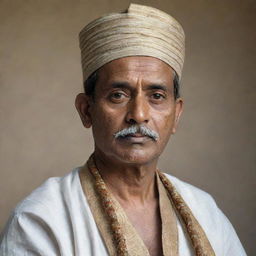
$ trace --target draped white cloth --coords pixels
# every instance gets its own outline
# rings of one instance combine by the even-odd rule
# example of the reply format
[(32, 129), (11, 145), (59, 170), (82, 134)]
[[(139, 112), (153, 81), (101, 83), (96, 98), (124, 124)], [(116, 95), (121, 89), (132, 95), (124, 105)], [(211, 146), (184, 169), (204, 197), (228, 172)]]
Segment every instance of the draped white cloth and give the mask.
[[(64, 177), (51, 178), (34, 191), (24, 200), (19, 204), (13, 212), (0, 238), (0, 255), (3, 256), (36, 256), (40, 255), (45, 256), (53, 256), (57, 255), (66, 256), (107, 256), (108, 253), (100, 233), (97, 227), (85, 196), (82, 189), (79, 177), (79, 172), (81, 168), (77, 168)], [(173, 176), (167, 175), (167, 176), (186, 202), (204, 230), (217, 256), (242, 256), (246, 255), (234, 229), (229, 221), (219, 209), (210, 195), (195, 187), (179, 180)], [(178, 223), (179, 245), (179, 255), (184, 256), (194, 255), (180, 223)]]

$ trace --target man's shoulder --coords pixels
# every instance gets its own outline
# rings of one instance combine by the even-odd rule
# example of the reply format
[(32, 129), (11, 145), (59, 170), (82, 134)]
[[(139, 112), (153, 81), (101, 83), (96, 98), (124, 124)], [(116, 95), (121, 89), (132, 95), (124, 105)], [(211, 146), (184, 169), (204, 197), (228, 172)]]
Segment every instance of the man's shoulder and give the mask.
[(65, 255), (72, 255), (72, 226), (70, 223), (70, 219), (77, 211), (77, 207), (82, 208), (82, 211), (85, 212), (81, 205), (84, 201), (84, 198), (82, 194), (78, 172), (80, 168), (76, 168), (68, 174), (62, 177), (55, 177), (47, 179), (43, 184), (36, 189), (22, 201), (18, 204), (12, 213), (3, 231), (0, 236), (0, 255), (27, 255), (27, 251), (35, 252), (39, 255), (59, 255), (60, 253), (59, 243), (64, 244), (67, 252)]
[(189, 207), (195, 217), (199, 223), (202, 227), (208, 238), (211, 244), (218, 254), (219, 255), (246, 255), (242, 246), (232, 225), (227, 218), (223, 213), (217, 206), (215, 201), (212, 196), (208, 193), (169, 174), (165, 174), (170, 181)]
[(186, 203), (192, 211), (195, 217), (203, 222), (204, 222), (204, 219), (209, 225), (209, 220), (210, 218), (213, 222), (212, 224), (214, 225), (214, 223), (220, 216), (220, 210), (216, 204), (216, 203), (212, 196), (208, 193), (199, 188), (196, 187), (173, 176), (168, 174), (165, 174), (174, 186), (177, 191), (182, 197)]
[(211, 202), (215, 202), (212, 197), (209, 193), (199, 188), (184, 181), (183, 181), (176, 177), (165, 173), (165, 175), (171, 182), (174, 186), (177, 191), (183, 196), (181, 197), (185, 197), (184, 199), (192, 200), (195, 201), (199, 200), (202, 202)]
[(79, 178), (78, 173), (80, 168), (75, 168), (69, 173), (62, 177), (53, 177), (49, 178), (42, 184), (37, 188), (30, 193), (27, 197), (18, 204), (14, 210), (13, 215), (19, 215), (26, 212), (31, 213), (40, 213), (54, 209), (59, 208), (63, 205), (66, 198), (73, 191), (78, 189), (77, 187), (79, 184)]

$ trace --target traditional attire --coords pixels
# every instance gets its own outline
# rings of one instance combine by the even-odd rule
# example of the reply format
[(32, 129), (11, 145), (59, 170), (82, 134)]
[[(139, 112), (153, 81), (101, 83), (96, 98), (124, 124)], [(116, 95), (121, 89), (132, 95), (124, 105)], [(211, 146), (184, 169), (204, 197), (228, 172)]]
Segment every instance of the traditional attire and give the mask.
[[(53, 256), (59, 255), (64, 256), (99, 256), (116, 255), (114, 245), (104, 212), (99, 202), (99, 198), (95, 189), (93, 178), (86, 165), (74, 170), (65, 177), (49, 179), (17, 206), (9, 220), (5, 229), (1, 235), (0, 244), (0, 256), (42, 255)], [(231, 224), (217, 206), (210, 195), (170, 175), (166, 175), (186, 203), (204, 231), (216, 256), (242, 256), (246, 254)], [(160, 213), (162, 222), (162, 243), (164, 255), (169, 256), (177, 255), (184, 256), (190, 256), (195, 255), (185, 228), (175, 211), (163, 185), (157, 175), (157, 183), (159, 194)], [(114, 201), (114, 206), (126, 240), (129, 256), (149, 256), (148, 251), (142, 240), (129, 220), (119, 203), (112, 197)]]
[(148, 56), (158, 58), (174, 69), (180, 80), (184, 62), (185, 54), (185, 35), (182, 26), (171, 16), (155, 8), (151, 7), (134, 4), (130, 4), (129, 8), (125, 12), (108, 14), (95, 20), (85, 26), (79, 34), (83, 76), (84, 82), (91, 74), (105, 64), (113, 60), (124, 57), (133, 56)]

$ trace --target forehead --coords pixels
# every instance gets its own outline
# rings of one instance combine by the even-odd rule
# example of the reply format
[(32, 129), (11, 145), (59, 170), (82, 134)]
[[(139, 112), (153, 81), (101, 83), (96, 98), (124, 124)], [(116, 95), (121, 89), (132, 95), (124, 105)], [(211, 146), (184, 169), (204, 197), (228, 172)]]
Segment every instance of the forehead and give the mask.
[(115, 60), (108, 63), (101, 67), (99, 71), (99, 80), (103, 81), (118, 80), (124, 80), (128, 82), (135, 82), (139, 80), (143, 80), (143, 82), (148, 83), (154, 83), (159, 82), (167, 84), (172, 83), (174, 76), (174, 71), (169, 65), (162, 61), (158, 59), (153, 57), (137, 56), (132, 56), (130, 57), (126, 57)]

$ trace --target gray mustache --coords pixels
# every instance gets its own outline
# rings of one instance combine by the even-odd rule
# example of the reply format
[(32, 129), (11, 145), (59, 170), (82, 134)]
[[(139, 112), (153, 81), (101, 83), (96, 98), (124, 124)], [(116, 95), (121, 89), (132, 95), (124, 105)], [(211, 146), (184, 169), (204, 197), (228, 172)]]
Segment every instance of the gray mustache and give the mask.
[(138, 133), (149, 137), (156, 141), (158, 140), (159, 136), (159, 134), (155, 131), (150, 129), (145, 126), (139, 125), (140, 126), (136, 125), (129, 127), (130, 128), (125, 128), (118, 132), (114, 134), (114, 138), (116, 139), (121, 137), (122, 138), (127, 137), (125, 136), (132, 135)]

